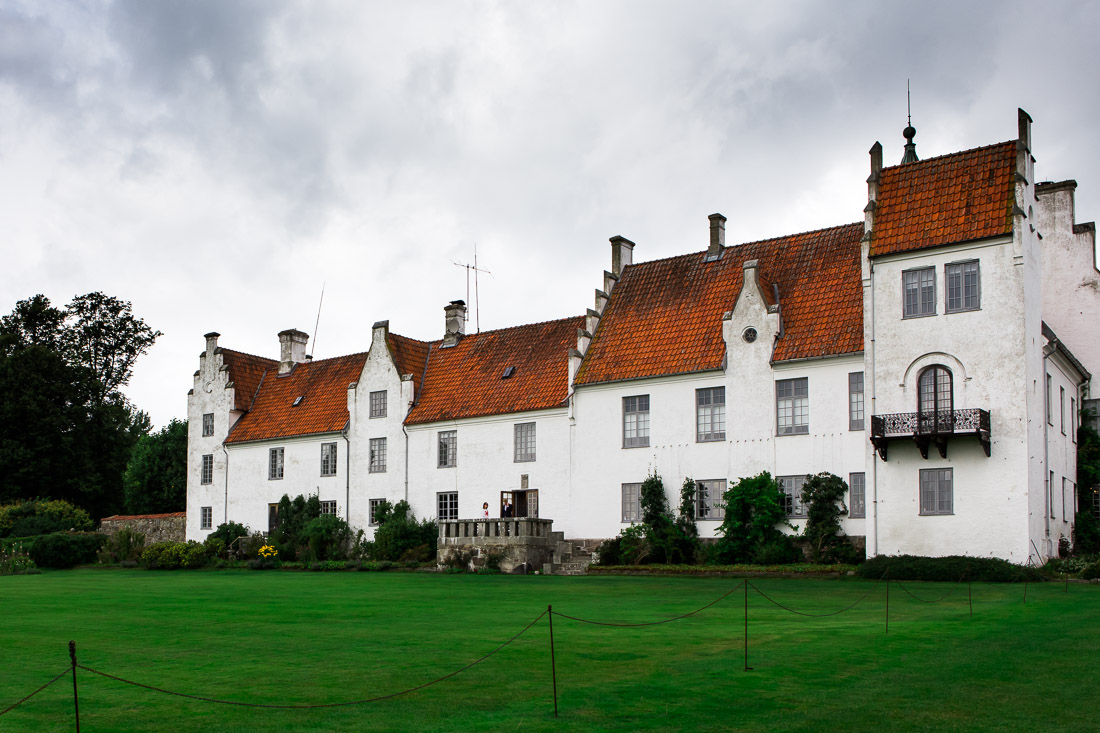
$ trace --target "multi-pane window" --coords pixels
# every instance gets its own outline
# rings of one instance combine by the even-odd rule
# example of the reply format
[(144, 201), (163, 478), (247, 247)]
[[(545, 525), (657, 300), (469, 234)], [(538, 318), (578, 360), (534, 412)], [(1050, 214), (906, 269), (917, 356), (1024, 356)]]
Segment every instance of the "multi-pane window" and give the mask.
[(387, 413), (387, 391), (383, 390), (381, 391), (374, 391), (370, 392), (369, 399), (370, 418), (386, 417)]
[(1076, 444), (1077, 438), (1077, 420), (1078, 420), (1076, 399), (1071, 397), (1070, 404), (1070, 429), (1072, 441)]
[(438, 434), (438, 467), (455, 467), (457, 464), (457, 431), (451, 430), (449, 431), (440, 431)]
[(777, 380), (776, 385), (777, 423), (778, 435), (804, 434), (808, 433), (808, 377), (795, 379)]
[(514, 424), (514, 462), (528, 462), (536, 460), (536, 423), (533, 422), (529, 423)]
[(271, 448), (269, 451), (269, 480), (282, 479), (284, 474), (284, 448), (280, 447), (278, 448)]
[(864, 430), (864, 372), (849, 373), (849, 430)]
[(199, 529), (214, 529), (214, 507), (210, 506), (205, 506), (199, 509)]
[(724, 518), (724, 509), (720, 505), (727, 483), (725, 479), (718, 479), (714, 480), (699, 480), (695, 482), (695, 511), (696, 519), (703, 520), (720, 520)]
[(953, 514), (953, 468), (938, 468), (936, 469), (921, 469), (919, 473), (920, 487), (920, 515), (944, 515)]
[(786, 515), (790, 517), (801, 518), (806, 516), (806, 508), (803, 502), (802, 495), (803, 486), (807, 477), (803, 475), (777, 477), (777, 481), (784, 495), (784, 507)]
[(379, 523), (377, 515), (378, 508), (380, 507), (384, 499), (369, 499), (369, 507), (368, 524), (371, 526), (377, 526)]
[(725, 440), (725, 391), (723, 386), (696, 390), (697, 422), (697, 441), (700, 442)]
[(323, 443), (321, 446), (321, 466), (320, 470), (321, 476), (335, 476), (337, 473), (337, 443), (333, 442), (331, 443)]
[(622, 522), (640, 522), (641, 518), (640, 499), (641, 483), (624, 483), (622, 486)]
[(437, 518), (441, 520), (451, 520), (458, 519), (458, 492), (441, 492), (437, 494)]
[(387, 438), (375, 438), (369, 440), (369, 473), (381, 473), (386, 472), (387, 460)]
[(1049, 374), (1046, 375), (1046, 418), (1049, 425), (1053, 426), (1052, 415), (1052, 376)]
[(1062, 502), (1062, 521), (1066, 521), (1067, 517), (1066, 511), (1066, 507), (1067, 485), (1068, 481), (1064, 476), (1062, 479), (1062, 494), (1061, 498)]
[(953, 431), (953, 397), (952, 374), (945, 366), (934, 365), (923, 369), (918, 378), (918, 415), (919, 429), (921, 433), (948, 432)]
[(330, 501), (320, 501), (320, 509), (321, 515), (337, 515), (337, 503), (334, 499)]
[(859, 472), (849, 474), (849, 516), (855, 518), (866, 517), (865, 485), (865, 473)]
[(931, 315), (935, 315), (935, 275), (934, 268), (928, 267), (903, 272), (904, 310), (903, 314), (905, 318)]
[(980, 286), (979, 265), (977, 261), (947, 264), (945, 268), (947, 297), (946, 302), (946, 313), (980, 309)]
[(1050, 470), (1048, 480), (1047, 502), (1048, 512), (1051, 519), (1055, 518), (1053, 495), (1054, 475), (1053, 471)]
[(199, 482), (202, 484), (212, 484), (213, 472), (213, 455), (211, 454), (202, 455), (201, 477)]
[(623, 446), (627, 448), (649, 446), (649, 412), (650, 404), (649, 395), (623, 397)]
[(1061, 431), (1064, 436), (1066, 433), (1066, 424), (1065, 401), (1065, 388), (1060, 386), (1060, 419)]
[(209, 437), (214, 435), (214, 413), (205, 413), (202, 417), (202, 437)]

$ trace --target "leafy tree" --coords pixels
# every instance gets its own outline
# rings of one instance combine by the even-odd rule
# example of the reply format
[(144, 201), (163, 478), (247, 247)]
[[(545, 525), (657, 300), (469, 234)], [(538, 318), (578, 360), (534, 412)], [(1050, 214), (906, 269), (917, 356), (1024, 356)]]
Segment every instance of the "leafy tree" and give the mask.
[[(1078, 504), (1076, 508), (1074, 534), (1073, 553), (1079, 555), (1100, 553), (1100, 522), (1094, 513), (1093, 504), (1097, 488), (1100, 484), (1100, 436), (1094, 428), (1082, 421), (1081, 426), (1078, 430), (1077, 467)], [(1088, 417), (1087, 413), (1082, 410), (1082, 417)]]
[(182, 511), (186, 505), (186, 476), (187, 422), (174, 418), (160, 432), (139, 436), (124, 475), (124, 493), (126, 512), (133, 514), (156, 513)]
[(827, 472), (822, 472), (809, 477), (805, 482), (802, 489), (802, 500), (807, 509), (807, 521), (804, 531), (804, 535), (808, 541), (811, 558), (814, 562), (822, 562), (830, 557), (835, 548), (844, 543), (840, 530), (840, 516), (847, 511), (843, 507), (843, 497), (847, 494), (848, 487), (840, 477)]
[(695, 513), (697, 484), (691, 477), (685, 479), (681, 489), (681, 498), (678, 517), (676, 522), (681, 534), (690, 541), (695, 541), (698, 537), (698, 530)]
[(743, 478), (731, 485), (723, 494), (725, 509), (724, 519), (717, 531), (722, 535), (717, 544), (717, 553), (722, 562), (748, 562), (770, 545), (782, 542), (783, 534), (778, 527), (789, 526), (784, 507), (784, 494), (770, 473), (766, 471), (753, 477)]

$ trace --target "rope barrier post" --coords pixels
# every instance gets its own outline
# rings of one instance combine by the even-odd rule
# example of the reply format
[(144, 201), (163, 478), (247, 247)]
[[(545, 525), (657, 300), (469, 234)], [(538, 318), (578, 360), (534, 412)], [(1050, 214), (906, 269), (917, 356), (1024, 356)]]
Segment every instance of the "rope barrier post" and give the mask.
[(556, 669), (554, 643), (553, 630), (553, 618), (552, 605), (548, 604), (547, 610), (547, 614), (549, 621), (550, 647), (550, 651), (552, 671), (553, 694), (554, 706), (554, 717), (558, 718), (557, 690), (556, 689)]
[(77, 682), (76, 669), (77, 671), (76, 648), (75, 641), (71, 640), (68, 643), (69, 654), (71, 661), (71, 666), (73, 682), (74, 704), (74, 709), (76, 732), (79, 733), (80, 727)]
[(886, 593), (885, 616), (885, 632), (887, 636), (889, 632), (889, 599), (890, 581), (887, 568), (886, 575)]
[(753, 668), (748, 665), (748, 632), (749, 628), (748, 605), (748, 595), (749, 583), (747, 578), (743, 581), (744, 589), (744, 671), (752, 671)]
[(966, 574), (968, 583), (968, 600), (970, 616), (971, 620), (973, 618), (972, 589), (971, 566), (968, 565)]

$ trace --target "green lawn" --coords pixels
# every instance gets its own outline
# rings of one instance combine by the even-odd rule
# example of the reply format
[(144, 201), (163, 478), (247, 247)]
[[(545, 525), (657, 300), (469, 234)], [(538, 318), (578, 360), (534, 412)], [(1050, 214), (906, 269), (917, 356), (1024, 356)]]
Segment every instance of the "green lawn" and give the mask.
[[(694, 616), (658, 626), (638, 628), (601, 627), (554, 617), (559, 717), (554, 719), (547, 618), (491, 658), (439, 684), (403, 696), (359, 706), (309, 710), (272, 710), (218, 705), (162, 695), (79, 671), (81, 731), (281, 730), (540, 731), (638, 730), (899, 731), (938, 730), (1083, 730), (1096, 728), (1095, 685), (1100, 676), (1100, 585), (1030, 585), (1025, 606), (1022, 585), (973, 584), (973, 620), (964, 583), (944, 603), (922, 604), (891, 583), (889, 635), (885, 634), (885, 584), (849, 579), (755, 579), (751, 583), (778, 601), (800, 611), (823, 613), (845, 607), (869, 591), (870, 597), (850, 611), (826, 618), (807, 618), (781, 610), (752, 590), (749, 596), (749, 662), (754, 671), (743, 671), (744, 596), (741, 590)], [(552, 605), (560, 613), (627, 624), (668, 618), (708, 604), (739, 583), (739, 579), (667, 577), (520, 577), (382, 573), (160, 572), (91, 569), (0, 578), (0, 711), (68, 667), (67, 641), (76, 639), (79, 663), (114, 675), (191, 694), (258, 703), (330, 703), (397, 692), (461, 668), (497, 647)], [(0, 719), (0, 731), (73, 730), (72, 677), (66, 677)], [(904, 586), (926, 600), (939, 597), (953, 585), (910, 582)]]

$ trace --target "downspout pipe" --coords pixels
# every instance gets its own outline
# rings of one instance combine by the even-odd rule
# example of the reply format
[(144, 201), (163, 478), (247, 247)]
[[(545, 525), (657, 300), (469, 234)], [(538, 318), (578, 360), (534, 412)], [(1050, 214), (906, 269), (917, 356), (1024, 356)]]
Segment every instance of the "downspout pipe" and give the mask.
[(350, 441), (348, 437), (349, 426), (345, 426), (341, 433), (346, 445), (345, 456), (346, 467), (345, 468), (345, 488), (346, 492), (345, 505), (346, 522), (350, 525)]
[[(1047, 363), (1049, 358), (1056, 348), (1056, 344), (1050, 344), (1043, 348), (1042, 371), (1042, 386), (1044, 398), (1044, 410), (1042, 418), (1043, 428), (1043, 479), (1046, 490), (1044, 498), (1044, 517), (1045, 535), (1049, 546), (1051, 539), (1050, 512), (1052, 508), (1052, 495), (1053, 489), (1049, 467), (1049, 418), (1052, 408), (1050, 391), (1048, 387), (1048, 378)], [(1041, 553), (1037, 560), (1041, 565), (1043, 561)]]
[(228, 523), (228, 487), (229, 465), (229, 455), (224, 443), (219, 446), (225, 455), (226, 461), (225, 469), (224, 492), (224, 514), (223, 523)]
[(404, 461), (404, 500), (408, 503), (409, 489), (409, 436), (403, 422), (402, 427), (402, 431), (405, 438)]
[[(873, 263), (869, 263), (870, 282), (870, 319), (871, 323), (870, 356), (869, 364), (871, 373), (871, 387), (870, 410), (866, 413), (868, 417), (876, 414), (877, 380), (875, 368), (875, 335), (875, 292)], [(879, 458), (876, 451), (872, 450), (871, 473), (871, 518), (873, 539), (872, 544), (872, 557), (879, 555), (879, 546), (877, 486), (877, 469)], [(871, 420), (867, 419), (865, 424), (869, 430)]]

